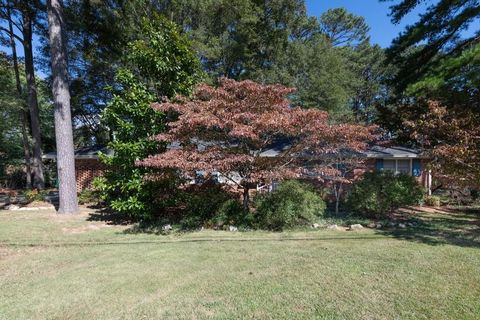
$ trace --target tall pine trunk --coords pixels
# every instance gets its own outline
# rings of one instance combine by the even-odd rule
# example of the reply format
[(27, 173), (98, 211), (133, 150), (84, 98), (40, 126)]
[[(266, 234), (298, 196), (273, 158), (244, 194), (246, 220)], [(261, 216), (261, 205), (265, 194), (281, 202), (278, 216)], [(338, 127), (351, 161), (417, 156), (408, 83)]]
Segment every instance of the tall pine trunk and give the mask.
[(32, 25), (33, 21), (33, 14), (29, 8), (26, 6), (22, 9), (23, 23), (23, 42), (25, 61), (25, 70), (27, 85), (28, 101), (30, 113), (31, 129), (33, 141), (33, 173), (34, 177), (33, 185), (35, 188), (42, 189), (45, 187), (44, 177), (42, 161), (41, 136), (38, 101), (33, 59), (32, 34), (33, 29)]
[(55, 107), (54, 115), (57, 156), (57, 167), (59, 183), (59, 209), (58, 213), (67, 214), (74, 214), (79, 212), (76, 189), (74, 158), (73, 131), (71, 118), (70, 97), (64, 34), (64, 25), (61, 0), (48, 0), (48, 15), (49, 37), (53, 83), (52, 90)]
[[(31, 176), (31, 161), (30, 148), (28, 136), (28, 116), (27, 111), (22, 106), (22, 139), (26, 172), (26, 188), (29, 189), (32, 187)], [(11, 46), (14, 69), (16, 85), (17, 92), (20, 98), (22, 95), (22, 89), (20, 77), (16, 47), (14, 36), (14, 32), (11, 13), (10, 9), (7, 5), (7, 17), (9, 26), (10, 46)]]

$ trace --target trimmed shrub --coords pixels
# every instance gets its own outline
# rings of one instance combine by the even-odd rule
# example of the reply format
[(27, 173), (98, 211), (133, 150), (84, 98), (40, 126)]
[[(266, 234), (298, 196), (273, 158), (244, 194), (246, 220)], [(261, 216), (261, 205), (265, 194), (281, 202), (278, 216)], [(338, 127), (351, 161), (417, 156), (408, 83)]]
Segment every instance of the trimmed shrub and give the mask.
[(430, 206), (438, 207), (441, 206), (441, 198), (439, 196), (435, 196), (431, 195), (433, 196), (426, 196), (424, 200), (425, 205)]
[(353, 187), (348, 197), (347, 204), (352, 211), (358, 214), (369, 217), (378, 218), (383, 218), (388, 214), (400, 207), (408, 205), (418, 205), (423, 198), (424, 190), (417, 182), (414, 177), (404, 174), (400, 174), (396, 175), (389, 171), (366, 172), (362, 179), (354, 183)]
[(29, 203), (36, 201), (44, 201), (45, 197), (48, 193), (48, 191), (44, 190), (40, 190), (34, 189), (32, 190), (26, 190), (23, 194), (24, 197), (26, 202)]
[(257, 209), (255, 213), (255, 225), (260, 228), (277, 231), (298, 226), (307, 225), (312, 223), (320, 216), (322, 216), (325, 210), (325, 203), (319, 195), (305, 184), (293, 180), (282, 183), (277, 191), (264, 195), (258, 196), (255, 200)]
[(97, 191), (88, 189), (84, 189), (86, 190), (82, 190), (78, 195), (78, 200), (79, 204), (95, 204), (99, 202), (100, 200), (99, 194)]
[(178, 199), (178, 203), (182, 206), (180, 223), (184, 229), (190, 229), (204, 226), (209, 227), (213, 226), (217, 227), (221, 227), (225, 225), (246, 226), (246, 215), (240, 202), (230, 193), (226, 191), (219, 185), (211, 185), (207, 184), (199, 187), (196, 186), (179, 194)]

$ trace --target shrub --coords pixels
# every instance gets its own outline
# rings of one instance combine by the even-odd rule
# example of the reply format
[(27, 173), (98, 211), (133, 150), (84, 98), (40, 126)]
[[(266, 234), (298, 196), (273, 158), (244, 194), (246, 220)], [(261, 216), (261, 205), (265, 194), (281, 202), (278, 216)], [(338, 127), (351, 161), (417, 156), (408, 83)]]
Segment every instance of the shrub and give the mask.
[(403, 174), (396, 175), (389, 171), (366, 172), (362, 179), (354, 183), (347, 202), (348, 207), (354, 212), (365, 216), (377, 218), (382, 218), (396, 209), (402, 206), (418, 204), (423, 198), (424, 190), (417, 182), (414, 177)]
[(254, 216), (256, 224), (259, 228), (278, 231), (288, 228), (298, 226), (311, 224), (319, 216), (323, 215), (325, 208), (325, 203), (317, 193), (304, 184), (293, 180), (282, 183), (277, 191), (264, 195), (260, 196), (255, 199), (257, 209)]
[(86, 190), (82, 190), (78, 195), (78, 200), (79, 204), (87, 204), (98, 203), (99, 201), (99, 194), (97, 191), (88, 189), (84, 189)]
[(428, 206), (432, 206), (437, 207), (441, 206), (441, 198), (439, 196), (435, 196), (431, 195), (432, 196), (426, 196), (424, 200), (424, 203)]
[(35, 189), (31, 190), (26, 190), (23, 194), (24, 198), (25, 196), (25, 201), (29, 203), (35, 201), (44, 201), (45, 196), (47, 195), (48, 191), (44, 190), (40, 190)]
[(254, 224), (254, 215), (249, 211), (245, 212), (243, 204), (237, 199), (230, 199), (221, 205), (218, 210), (214, 222), (218, 225), (231, 225), (244, 228), (253, 228)]

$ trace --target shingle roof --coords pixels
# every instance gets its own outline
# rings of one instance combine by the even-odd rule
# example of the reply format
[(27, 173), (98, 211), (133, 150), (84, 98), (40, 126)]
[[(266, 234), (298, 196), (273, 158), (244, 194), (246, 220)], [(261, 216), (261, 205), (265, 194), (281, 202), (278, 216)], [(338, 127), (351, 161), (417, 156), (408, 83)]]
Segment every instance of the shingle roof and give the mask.
[[(396, 146), (385, 147), (379, 146), (374, 146), (369, 149), (360, 153), (354, 153), (358, 156), (364, 156), (368, 158), (380, 159), (391, 158), (425, 158), (420, 150)], [(75, 150), (75, 159), (98, 159), (98, 155), (100, 152), (104, 154), (112, 155), (114, 151), (105, 146), (95, 146), (91, 147), (87, 147), (78, 149)], [(291, 145), (286, 141), (282, 141), (271, 145), (269, 148), (265, 149), (260, 152), (260, 157), (275, 157), (287, 150)], [(51, 152), (43, 155), (42, 159), (56, 159), (56, 152)], [(182, 148), (179, 143), (173, 143), (167, 148), (172, 149)]]
[(375, 146), (364, 152), (368, 158), (422, 158), (423, 156), (421, 151), (417, 149), (414, 149), (397, 146), (385, 147), (379, 146)]
[[(101, 153), (111, 155), (113, 154), (113, 150), (112, 150), (105, 146), (94, 146), (90, 147), (87, 147), (76, 149), (74, 153), (75, 157), (75, 159), (98, 159), (98, 154)], [(54, 159), (58, 158), (56, 152), (50, 152), (45, 154), (41, 157), (44, 159)]]

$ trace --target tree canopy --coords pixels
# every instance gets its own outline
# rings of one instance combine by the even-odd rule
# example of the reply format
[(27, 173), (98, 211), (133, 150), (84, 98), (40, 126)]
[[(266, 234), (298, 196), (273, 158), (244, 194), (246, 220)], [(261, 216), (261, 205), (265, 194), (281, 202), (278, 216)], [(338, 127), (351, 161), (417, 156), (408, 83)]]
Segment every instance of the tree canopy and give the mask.
[[(145, 167), (178, 169), (186, 176), (194, 177), (199, 169), (208, 177), (218, 172), (227, 180), (236, 184), (244, 190), (244, 207), (248, 209), (248, 190), (259, 184), (288, 178), (299, 177), (307, 171), (311, 174), (315, 174), (321, 179), (322, 175), (336, 175), (335, 170), (320, 162), (307, 161), (315, 155), (323, 155), (344, 150), (356, 151), (364, 149), (373, 137), (371, 128), (357, 125), (333, 125), (328, 123), (328, 113), (319, 110), (291, 107), (286, 96), (294, 90), (280, 85), (262, 85), (249, 80), (239, 82), (229, 79), (222, 79), (217, 89), (207, 85), (199, 85), (192, 99), (182, 98), (178, 101), (155, 104), (152, 108), (163, 113), (174, 112), (178, 118), (168, 123), (168, 132), (154, 136), (157, 141), (180, 144), (179, 148), (171, 147), (164, 152), (150, 156), (143, 160), (137, 161), (137, 165)], [(273, 157), (264, 154), (281, 140), (288, 144), (282, 148), (276, 148), (279, 154)]]

